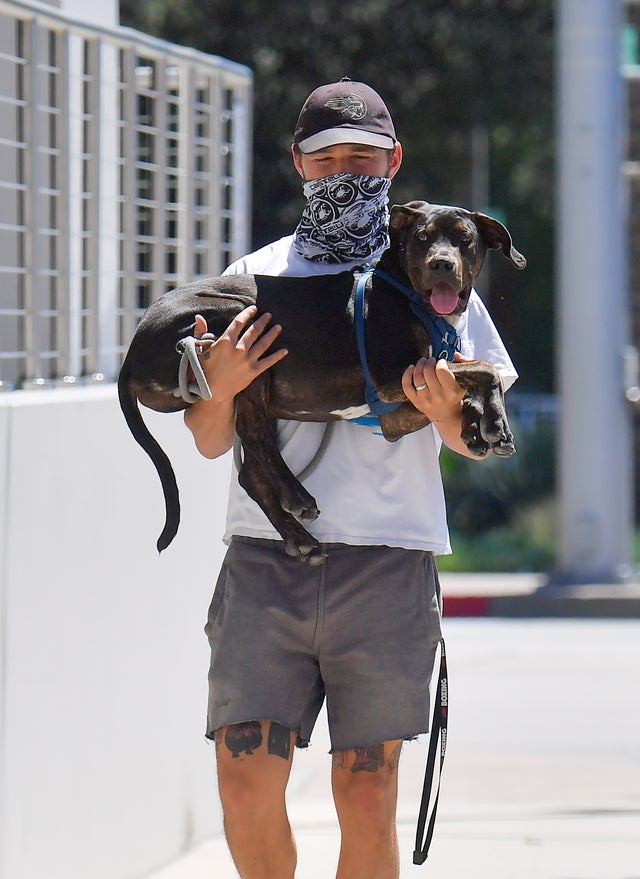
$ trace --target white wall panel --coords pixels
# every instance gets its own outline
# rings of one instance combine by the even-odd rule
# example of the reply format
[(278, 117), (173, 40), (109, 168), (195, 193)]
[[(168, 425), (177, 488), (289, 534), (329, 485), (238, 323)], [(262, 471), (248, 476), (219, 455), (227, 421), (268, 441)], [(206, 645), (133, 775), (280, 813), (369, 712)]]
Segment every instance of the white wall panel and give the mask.
[(0, 518), (4, 649), (1, 663), (2, 797), (4, 830), (0, 879), (28, 879), (45, 874), (50, 879), (111, 879), (140, 876), (220, 828), (211, 746), (204, 739), (208, 652), (202, 626), (224, 549), (221, 539), (231, 456), (210, 463), (198, 455), (180, 416), (144, 412), (155, 434), (174, 462), (183, 504), (183, 522), (175, 542), (159, 557), (154, 545), (165, 515), (160, 486), (151, 462), (133, 441), (120, 413), (113, 385), (92, 388), (17, 392), (0, 396)]

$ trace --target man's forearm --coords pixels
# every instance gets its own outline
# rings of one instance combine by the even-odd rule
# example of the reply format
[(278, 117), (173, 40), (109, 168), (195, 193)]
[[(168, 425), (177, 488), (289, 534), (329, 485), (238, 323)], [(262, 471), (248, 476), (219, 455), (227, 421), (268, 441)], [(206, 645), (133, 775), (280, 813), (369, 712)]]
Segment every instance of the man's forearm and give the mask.
[(199, 452), (205, 457), (211, 459), (218, 457), (230, 449), (233, 444), (235, 428), (235, 402), (233, 398), (228, 400), (218, 401), (214, 399), (207, 401), (201, 400), (187, 408), (184, 415), (185, 423), (192, 433)]

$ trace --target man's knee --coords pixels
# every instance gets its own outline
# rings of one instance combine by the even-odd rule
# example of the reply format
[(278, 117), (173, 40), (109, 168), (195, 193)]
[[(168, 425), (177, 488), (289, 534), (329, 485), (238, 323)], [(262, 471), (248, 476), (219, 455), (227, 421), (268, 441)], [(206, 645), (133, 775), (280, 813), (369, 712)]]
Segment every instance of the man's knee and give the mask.
[(273, 803), (274, 799), (282, 798), (289, 778), (295, 738), (295, 733), (276, 723), (268, 721), (251, 721), (227, 726), (215, 731), (218, 780), (220, 796), (225, 813), (249, 808), (254, 811), (257, 803)]
[(333, 753), (332, 777), (334, 797), (339, 817), (343, 822), (352, 819), (363, 824), (382, 827), (395, 820), (397, 793), (397, 768), (402, 742), (392, 742)]

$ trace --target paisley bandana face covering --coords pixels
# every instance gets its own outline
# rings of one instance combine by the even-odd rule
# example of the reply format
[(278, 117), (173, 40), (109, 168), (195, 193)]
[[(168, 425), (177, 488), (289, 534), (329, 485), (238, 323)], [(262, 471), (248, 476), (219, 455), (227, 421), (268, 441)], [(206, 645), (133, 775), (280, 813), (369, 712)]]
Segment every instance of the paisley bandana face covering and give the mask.
[(304, 258), (321, 263), (344, 263), (361, 260), (366, 261), (375, 253), (389, 246), (388, 224), (389, 220), (388, 195), (391, 179), (360, 175), (345, 172), (320, 179), (305, 182), (303, 188), (307, 202), (294, 236), (294, 247)]

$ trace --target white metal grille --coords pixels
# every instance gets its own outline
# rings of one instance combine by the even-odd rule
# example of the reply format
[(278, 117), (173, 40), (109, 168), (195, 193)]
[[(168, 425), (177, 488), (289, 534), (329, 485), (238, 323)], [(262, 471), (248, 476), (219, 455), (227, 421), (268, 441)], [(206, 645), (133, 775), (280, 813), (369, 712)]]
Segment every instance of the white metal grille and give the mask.
[(35, 4), (0, 1), (0, 383), (5, 389), (114, 378), (143, 308), (164, 292), (195, 277), (217, 274), (248, 248), (251, 72), (240, 65), (160, 41), (128, 29), (104, 29), (75, 22), (55, 10), (44, 13)]

